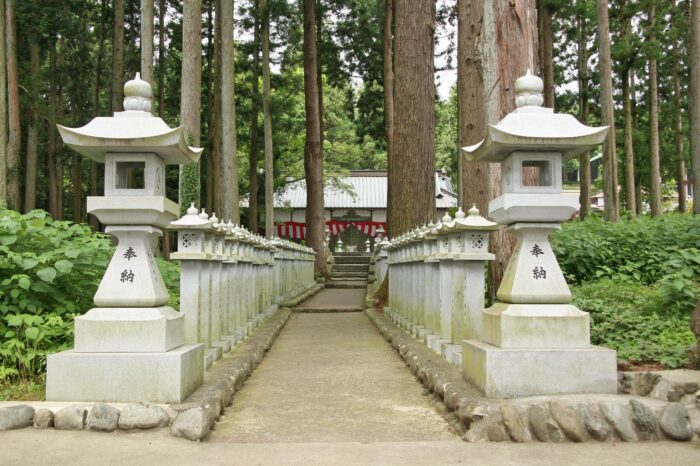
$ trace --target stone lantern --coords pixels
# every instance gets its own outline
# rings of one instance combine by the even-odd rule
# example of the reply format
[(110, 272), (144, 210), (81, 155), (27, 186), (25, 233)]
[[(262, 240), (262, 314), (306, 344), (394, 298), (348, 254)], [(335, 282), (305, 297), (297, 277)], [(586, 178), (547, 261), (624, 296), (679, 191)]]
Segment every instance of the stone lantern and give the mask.
[(490, 397), (506, 397), (561, 393), (616, 392), (616, 355), (614, 351), (590, 345), (589, 315), (569, 303), (571, 294), (549, 242), (549, 235), (560, 228), (560, 222), (568, 220), (578, 209), (578, 198), (562, 194), (562, 165), (564, 161), (597, 147), (604, 142), (609, 128), (584, 126), (571, 115), (553, 113), (552, 109), (542, 107), (542, 79), (527, 73), (515, 83), (517, 109), (496, 125), (489, 126), (485, 140), (474, 146), (465, 148), (467, 159), (503, 164), (502, 195), (489, 202), (489, 215), (518, 239), (497, 294), (500, 302), (483, 311), (483, 335), (479, 338), (466, 339), (463, 344), (463, 373)]
[[(201, 345), (185, 345), (184, 316), (167, 305), (168, 294), (154, 258), (154, 249), (164, 229), (178, 214), (178, 205), (165, 197), (165, 165), (197, 162), (203, 149), (188, 147), (183, 128), (172, 129), (161, 119), (150, 114), (151, 86), (137, 75), (124, 86), (124, 111), (115, 113), (113, 117), (97, 117), (80, 129), (57, 126), (64, 142), (70, 148), (94, 161), (105, 164), (105, 196), (87, 198), (87, 210), (107, 226), (105, 231), (117, 238), (118, 244), (94, 298), (97, 306), (75, 320), (75, 349), (48, 356), (47, 368), (47, 400), (180, 402), (203, 382), (203, 349)], [(202, 245), (193, 238), (193, 244)]]

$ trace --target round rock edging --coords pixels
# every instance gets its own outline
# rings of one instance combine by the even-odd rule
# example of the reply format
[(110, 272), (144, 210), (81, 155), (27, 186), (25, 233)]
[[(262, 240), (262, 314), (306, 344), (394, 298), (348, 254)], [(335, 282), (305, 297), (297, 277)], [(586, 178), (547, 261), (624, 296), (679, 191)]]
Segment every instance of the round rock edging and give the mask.
[(671, 440), (682, 441), (697, 440), (700, 433), (700, 410), (698, 406), (685, 406), (679, 403), (624, 395), (568, 395), (497, 400), (484, 398), (477, 390), (464, 380), (460, 370), (395, 324), (380, 311), (368, 308), (365, 313), (426, 389), (426, 393), (453, 428), (468, 442), (491, 441), (531, 442), (638, 441)]

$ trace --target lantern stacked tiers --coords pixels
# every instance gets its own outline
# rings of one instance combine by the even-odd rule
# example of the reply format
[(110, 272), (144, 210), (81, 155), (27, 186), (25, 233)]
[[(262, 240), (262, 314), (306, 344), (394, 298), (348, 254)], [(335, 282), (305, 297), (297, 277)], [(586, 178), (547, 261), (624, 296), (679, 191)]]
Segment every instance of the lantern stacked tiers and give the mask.
[(579, 208), (578, 197), (562, 194), (562, 162), (599, 146), (605, 141), (608, 129), (585, 126), (569, 115), (554, 113), (552, 109), (542, 107), (542, 80), (529, 72), (515, 82), (517, 109), (496, 125), (489, 126), (485, 140), (478, 144), (464, 149), (468, 159), (503, 164), (502, 195), (489, 202), (489, 215), (516, 237), (517, 242), (497, 294), (499, 302), (482, 312), (483, 330), (480, 336), (465, 338), (463, 344), (463, 374), (489, 397), (508, 397), (565, 393), (616, 393), (616, 352), (590, 345), (589, 315), (570, 304), (571, 294), (549, 242), (549, 235), (560, 228), (560, 223), (571, 218)]
[(105, 196), (87, 198), (87, 210), (106, 225), (106, 232), (116, 237), (118, 244), (94, 298), (97, 307), (75, 319), (75, 349), (48, 356), (46, 400), (180, 402), (203, 381), (203, 345), (185, 343), (185, 323), (183, 315), (167, 305), (169, 297), (154, 257), (154, 250), (166, 226), (178, 216), (179, 206), (165, 197), (165, 165), (197, 162), (203, 149), (188, 147), (183, 128), (172, 129), (161, 119), (150, 114), (151, 86), (137, 75), (124, 86), (124, 111), (115, 113), (113, 117), (98, 117), (83, 127), (75, 129), (57, 126), (67, 147), (105, 166)]
[[(481, 217), (474, 206), (467, 216), (461, 208), (453, 219), (447, 214), (439, 221), (421, 227), (387, 242), (380, 242), (379, 264), (379, 277), (385, 276), (384, 263), (388, 264), (389, 296), (385, 314), (447, 360), (461, 367), (462, 350), (461, 343), (465, 338), (478, 338), (481, 334), (482, 311), (484, 306), (484, 275), (486, 263), (495, 257), (488, 252), (488, 233), (498, 225)], [(386, 252), (386, 259), (382, 258), (382, 251)]]
[(229, 222), (220, 221), (215, 215), (209, 216), (204, 210), (200, 213), (192, 204), (182, 218), (170, 224), (170, 229), (178, 233), (178, 251), (170, 257), (181, 262), (180, 289), (180, 311), (185, 314), (185, 340), (187, 344), (203, 343), (205, 350), (205, 364), (207, 368), (239, 342), (245, 339), (260, 323), (277, 309), (279, 303), (289, 298), (305, 292), (315, 284), (313, 270), (315, 255), (313, 250), (288, 241), (277, 239), (267, 240)]

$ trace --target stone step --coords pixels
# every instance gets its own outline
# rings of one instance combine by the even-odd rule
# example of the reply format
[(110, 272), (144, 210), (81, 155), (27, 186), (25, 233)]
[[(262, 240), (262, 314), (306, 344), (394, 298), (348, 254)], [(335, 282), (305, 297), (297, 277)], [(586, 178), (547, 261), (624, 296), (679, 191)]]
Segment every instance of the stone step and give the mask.
[(332, 280), (325, 283), (325, 288), (330, 289), (363, 289), (367, 287), (367, 281), (348, 281)]
[(331, 274), (332, 279), (333, 278), (340, 279), (354, 279), (367, 280), (368, 278), (368, 274), (366, 273), (362, 274), (362, 273), (358, 274), (350, 273), (335, 273), (335, 272)]
[(335, 263), (352, 264), (368, 264), (370, 261), (370, 257), (368, 256), (344, 257), (346, 256), (334, 256)]
[(357, 306), (353, 307), (347, 306), (349, 307), (335, 308), (307, 307), (297, 307), (292, 309), (292, 312), (297, 313), (333, 313), (356, 312), (362, 312), (365, 310), (364, 307)]
[(369, 264), (335, 264), (333, 269), (346, 270), (369, 270)]

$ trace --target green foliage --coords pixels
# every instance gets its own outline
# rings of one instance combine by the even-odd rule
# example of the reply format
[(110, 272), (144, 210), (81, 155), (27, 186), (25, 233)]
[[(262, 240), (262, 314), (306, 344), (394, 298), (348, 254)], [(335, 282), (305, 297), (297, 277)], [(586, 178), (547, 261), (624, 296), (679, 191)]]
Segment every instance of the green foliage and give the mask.
[(0, 336), (0, 380), (17, 377), (26, 379), (42, 372), (45, 365), (47, 354), (72, 346), (73, 326), (73, 317), (88, 310), (92, 304), (92, 299), (113, 250), (110, 239), (104, 235), (92, 233), (88, 226), (53, 220), (46, 212), (36, 210), (23, 215), (9, 210), (0, 210)]
[(591, 217), (581, 222), (569, 222), (553, 237), (553, 246), (563, 271), (572, 284), (606, 278), (622, 282), (646, 285), (658, 284), (660, 300), (658, 312), (664, 315), (689, 315), (700, 297), (700, 219), (694, 216), (681, 214), (667, 214), (657, 219), (641, 218), (616, 224), (606, 222), (596, 217)]
[(643, 362), (656, 362), (670, 368), (685, 367), (689, 362), (689, 353), (695, 345), (695, 338), (689, 327), (689, 314), (668, 316), (657, 311), (663, 308), (664, 297), (660, 285), (652, 286), (609, 279), (602, 279), (573, 287), (573, 303), (591, 314), (591, 343), (617, 350), (620, 359)]
[(168, 262), (157, 256), (156, 260), (159, 269), (169, 294), (169, 300), (168, 305), (176, 309), (179, 309), (180, 274), (180, 266), (178, 262)]

